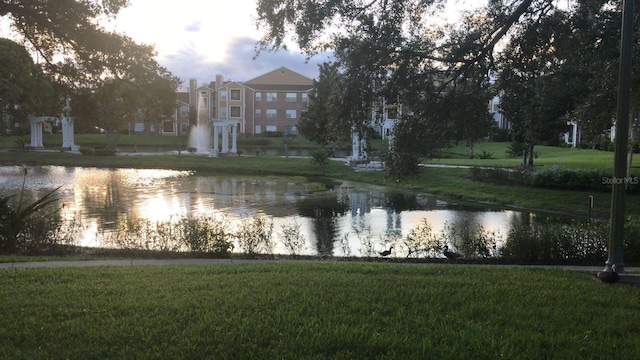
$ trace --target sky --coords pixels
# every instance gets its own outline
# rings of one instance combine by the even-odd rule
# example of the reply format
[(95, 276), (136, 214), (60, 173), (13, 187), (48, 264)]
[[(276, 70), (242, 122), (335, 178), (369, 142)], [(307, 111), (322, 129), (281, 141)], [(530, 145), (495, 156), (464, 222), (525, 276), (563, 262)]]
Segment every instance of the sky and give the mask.
[[(307, 60), (305, 55), (292, 51), (262, 52), (256, 59), (255, 44), (262, 34), (255, 24), (256, 12), (256, 0), (183, 0), (176, 2), (149, 0), (130, 0), (130, 5), (122, 10), (115, 21), (109, 26), (115, 26), (116, 31), (126, 34), (137, 42), (154, 45), (158, 54), (157, 59), (158, 63), (183, 80), (184, 87), (192, 77), (202, 84), (215, 80), (216, 74), (222, 74), (225, 80), (246, 81), (283, 66), (310, 78), (317, 78), (319, 64), (330, 59), (327, 54), (318, 55)], [(470, 3), (477, 6), (479, 0), (449, 0), (454, 8), (468, 8)]]
[(154, 45), (158, 54), (157, 59), (159, 63), (184, 81), (183, 86), (187, 85), (189, 79), (194, 78), (200, 85), (215, 80), (216, 73), (223, 75), (225, 80), (246, 81), (283, 66), (310, 78), (318, 77), (318, 64), (328, 60), (327, 55), (320, 55), (307, 61), (306, 56), (297, 52), (263, 52), (254, 60), (256, 41), (263, 35), (255, 26), (255, 0), (182, 0), (178, 2), (171, 2), (152, 0), (130, 0), (130, 6), (121, 10), (115, 23), (115, 30), (131, 37), (137, 42)]

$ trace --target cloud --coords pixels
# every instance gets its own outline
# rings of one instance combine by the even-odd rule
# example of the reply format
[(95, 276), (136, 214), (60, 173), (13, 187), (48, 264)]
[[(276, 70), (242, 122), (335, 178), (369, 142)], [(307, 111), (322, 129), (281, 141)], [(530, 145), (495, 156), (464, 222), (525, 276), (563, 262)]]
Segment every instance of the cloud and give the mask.
[(185, 86), (190, 78), (196, 78), (199, 85), (214, 81), (217, 74), (223, 75), (226, 80), (232, 80), (241, 82), (249, 80), (280, 67), (285, 67), (313, 79), (318, 77), (318, 64), (331, 60), (331, 53), (319, 54), (308, 60), (305, 55), (299, 53), (281, 50), (276, 52), (264, 51), (256, 56), (256, 40), (248, 37), (233, 38), (227, 46), (221, 61), (212, 61), (207, 59), (205, 55), (199, 52), (197, 47), (192, 43), (185, 46), (178, 52), (158, 59), (159, 63), (181, 79)]
[(201, 30), (202, 26), (202, 22), (198, 20), (191, 23), (186, 26), (185, 25), (184, 31), (189, 32), (198, 32)]

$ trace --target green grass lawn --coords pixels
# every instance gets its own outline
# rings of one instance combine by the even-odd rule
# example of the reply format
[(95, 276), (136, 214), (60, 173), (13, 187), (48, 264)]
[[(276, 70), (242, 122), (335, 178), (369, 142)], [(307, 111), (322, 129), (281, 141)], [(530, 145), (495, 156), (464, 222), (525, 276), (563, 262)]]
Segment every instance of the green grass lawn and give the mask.
[[(534, 167), (549, 167), (555, 165), (575, 169), (608, 169), (613, 170), (614, 158), (614, 153), (610, 152), (597, 150), (559, 147), (537, 145), (533, 150), (539, 154), (538, 158), (534, 158)], [(468, 148), (462, 144), (449, 149), (444, 149), (440, 157), (432, 159), (429, 163), (458, 165), (481, 166), (514, 167), (522, 165), (522, 158), (518, 158), (510, 157), (507, 153), (508, 143), (480, 142), (474, 146), (475, 159), (468, 159)], [(640, 154), (634, 154), (634, 161), (632, 167), (638, 174), (640, 165)], [(490, 159), (480, 159), (478, 156), (484, 152), (493, 154)]]
[(591, 280), (588, 274), (572, 271), (468, 266), (321, 263), (287, 263), (198, 266), (120, 267), (3, 270), (0, 274), (0, 330), (0, 359), (106, 359), (110, 358), (153, 359), (326, 359), (383, 359), (546, 359), (606, 358), (631, 359), (640, 357), (640, 293), (638, 288), (603, 284)]

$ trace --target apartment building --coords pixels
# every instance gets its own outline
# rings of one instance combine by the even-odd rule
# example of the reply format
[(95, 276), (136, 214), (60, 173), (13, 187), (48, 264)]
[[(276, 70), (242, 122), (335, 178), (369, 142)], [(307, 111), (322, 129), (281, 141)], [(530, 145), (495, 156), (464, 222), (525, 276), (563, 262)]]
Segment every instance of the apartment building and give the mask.
[(244, 84), (248, 90), (247, 109), (251, 112), (247, 118), (247, 122), (244, 131), (248, 134), (261, 134), (267, 132), (276, 132), (288, 135), (297, 135), (297, 123), (300, 118), (301, 113), (307, 109), (309, 105), (308, 94), (313, 87), (313, 80), (283, 67), (247, 81)]
[(269, 133), (277, 133), (291, 135), (297, 135), (297, 123), (303, 111), (307, 109), (309, 104), (308, 93), (313, 87), (313, 80), (284, 67), (282, 67), (245, 82), (231, 81), (225, 81), (222, 75), (217, 75), (215, 81), (199, 87), (194, 79), (189, 81), (189, 91), (177, 93), (177, 106), (175, 116), (171, 124), (164, 123), (162, 135), (188, 135), (190, 126), (189, 117), (190, 111), (196, 111), (200, 118), (206, 117), (209, 124), (214, 123), (219, 124), (223, 123), (236, 126), (239, 132), (247, 136), (251, 136)]

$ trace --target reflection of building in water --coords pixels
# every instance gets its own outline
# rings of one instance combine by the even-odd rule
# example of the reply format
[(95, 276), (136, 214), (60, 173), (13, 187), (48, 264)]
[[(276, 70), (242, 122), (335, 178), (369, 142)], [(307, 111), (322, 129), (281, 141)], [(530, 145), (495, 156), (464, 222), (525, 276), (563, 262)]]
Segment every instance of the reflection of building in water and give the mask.
[(363, 217), (366, 213), (370, 212), (371, 208), (369, 202), (368, 194), (365, 192), (354, 192), (348, 191), (349, 203), (351, 211), (351, 216), (354, 218), (358, 216)]
[(387, 231), (390, 232), (396, 230), (402, 230), (401, 213), (400, 211), (396, 211), (389, 207), (387, 209)]

